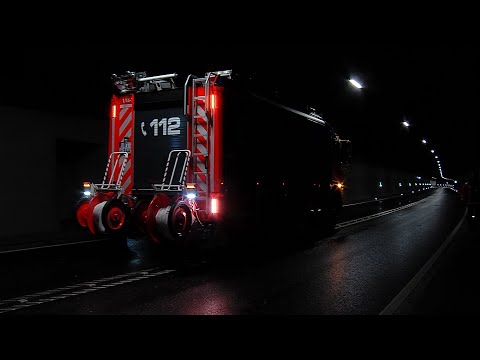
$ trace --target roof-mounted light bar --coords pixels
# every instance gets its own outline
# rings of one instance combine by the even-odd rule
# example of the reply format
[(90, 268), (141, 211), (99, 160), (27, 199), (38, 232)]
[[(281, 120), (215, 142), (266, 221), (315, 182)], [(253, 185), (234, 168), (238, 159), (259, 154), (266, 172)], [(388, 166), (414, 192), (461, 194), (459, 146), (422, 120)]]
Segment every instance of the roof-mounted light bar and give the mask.
[(363, 87), (359, 82), (353, 79), (351, 79), (348, 81), (358, 89), (362, 89)]
[(178, 76), (178, 74), (177, 73), (173, 73), (171, 74), (161, 75), (148, 77), (140, 78), (137, 80), (141, 82), (149, 81), (153, 81), (157, 80), (168, 79), (173, 78)]
[(283, 105), (276, 102), (263, 97), (252, 92), (250, 92), (251, 95), (263, 101), (271, 104), (279, 108), (281, 108), (290, 112), (301, 116), (313, 122), (318, 123), (321, 125), (325, 126), (326, 123), (320, 115), (316, 114), (316, 116), (309, 115), (289, 107)]
[(224, 70), (222, 71), (215, 71), (206, 73), (205, 76), (213, 75), (224, 76), (231, 76), (232, 72), (232, 70)]

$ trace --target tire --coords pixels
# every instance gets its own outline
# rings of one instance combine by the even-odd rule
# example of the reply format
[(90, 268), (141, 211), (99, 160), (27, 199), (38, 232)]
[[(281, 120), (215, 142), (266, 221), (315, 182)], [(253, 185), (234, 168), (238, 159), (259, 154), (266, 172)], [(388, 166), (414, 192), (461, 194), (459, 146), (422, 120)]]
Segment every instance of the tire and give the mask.
[(337, 210), (334, 209), (327, 215), (325, 223), (325, 230), (327, 234), (332, 234), (335, 230), (336, 225), (338, 220), (338, 215)]
[(335, 190), (331, 195), (331, 208), (329, 208), (326, 218), (325, 228), (328, 234), (331, 234), (335, 232), (335, 228), (338, 221), (343, 208), (342, 203), (342, 195), (339, 190)]

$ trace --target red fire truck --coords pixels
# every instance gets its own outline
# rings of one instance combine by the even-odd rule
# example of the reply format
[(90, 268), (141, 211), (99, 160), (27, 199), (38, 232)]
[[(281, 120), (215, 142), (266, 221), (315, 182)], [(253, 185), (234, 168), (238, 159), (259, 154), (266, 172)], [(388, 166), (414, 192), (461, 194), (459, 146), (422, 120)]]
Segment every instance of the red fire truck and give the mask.
[(252, 92), (244, 82), (235, 78), (231, 71), (214, 71), (199, 77), (189, 74), (183, 87), (177, 87), (178, 74), (171, 74), (148, 77), (146, 73), (129, 72), (121, 76), (112, 75), (116, 93), (112, 96), (109, 139), (109, 156), (103, 181), (83, 184), (91, 196), (80, 201), (76, 210), (77, 222), (94, 234), (123, 235), (143, 233), (155, 242), (178, 241), (197, 235), (214, 237), (220, 233), (233, 235), (241, 231), (264, 231), (305, 228), (317, 229), (334, 227), (336, 217), (342, 206), (342, 193), (346, 171), (351, 164), (351, 141), (340, 139), (330, 125), (314, 112), (305, 113), (283, 105)]

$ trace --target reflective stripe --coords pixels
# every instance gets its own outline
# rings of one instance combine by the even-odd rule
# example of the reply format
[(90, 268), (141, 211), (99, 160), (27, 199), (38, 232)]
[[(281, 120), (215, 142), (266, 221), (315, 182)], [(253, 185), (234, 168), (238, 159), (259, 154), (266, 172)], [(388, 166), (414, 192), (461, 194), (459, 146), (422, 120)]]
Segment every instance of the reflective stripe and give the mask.
[(197, 186), (199, 187), (199, 191), (207, 192), (208, 188), (207, 185), (204, 180), (207, 178), (203, 175), (199, 174), (198, 176), (197, 174)]
[(193, 129), (194, 143), (193, 151), (194, 163), (194, 172), (196, 172), (194, 178), (196, 183), (197, 195), (197, 203), (202, 210), (205, 210), (209, 206), (205, 200), (207, 198), (209, 186), (208, 185), (206, 160), (208, 155), (208, 149), (207, 145), (208, 141), (208, 120), (203, 105), (197, 103), (195, 116), (196, 114), (195, 128)]
[(207, 155), (207, 148), (201, 144), (197, 144), (197, 149), (195, 150), (199, 150), (194, 153), (198, 154)]
[(125, 107), (122, 105), (120, 105), (121, 110), (119, 116), (120, 119), (124, 117), (125, 113), (129, 110), (129, 107)]
[[(130, 125), (131, 120), (132, 120), (133, 115), (130, 111), (130, 113), (122, 123), (121, 128), (120, 126), (119, 134), (120, 134), (124, 133), (127, 126)], [(119, 137), (122, 138), (122, 136)]]
[(127, 174), (128, 171), (131, 167), (131, 161), (129, 158), (126, 164), (124, 174)]
[(128, 177), (125, 181), (122, 186), (125, 191), (126, 191), (131, 184), (131, 177), (132, 176)]
[(199, 161), (196, 165), (196, 169), (195, 170), (196, 172), (200, 172), (204, 173), (206, 172), (206, 168), (205, 164), (204, 164), (200, 162)]
[(131, 128), (120, 138), (124, 137), (128, 137), (129, 139), (132, 135), (132, 130)]

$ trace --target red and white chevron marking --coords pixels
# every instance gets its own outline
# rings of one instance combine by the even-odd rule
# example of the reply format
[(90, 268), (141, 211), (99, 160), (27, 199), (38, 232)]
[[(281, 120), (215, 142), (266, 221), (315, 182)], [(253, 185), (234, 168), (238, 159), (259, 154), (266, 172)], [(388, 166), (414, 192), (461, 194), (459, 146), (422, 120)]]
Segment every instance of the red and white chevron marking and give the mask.
[(196, 137), (195, 145), (193, 151), (193, 157), (196, 158), (194, 172), (202, 172), (206, 174), (196, 174), (197, 193), (200, 198), (208, 196), (208, 180), (206, 175), (207, 171), (206, 165), (206, 159), (208, 155), (207, 143), (208, 131), (208, 121), (203, 104), (197, 104), (196, 113), (198, 117), (196, 123), (197, 124), (194, 130), (194, 133)]
[[(127, 96), (113, 101), (118, 108), (118, 116), (112, 118), (111, 131), (110, 152), (116, 152), (121, 151), (120, 144), (126, 136), (130, 143), (130, 153), (125, 168), (121, 183), (125, 194), (131, 194), (133, 185), (133, 142), (134, 120), (133, 96)], [(114, 175), (114, 180), (118, 179), (123, 161), (123, 155), (119, 160), (118, 164), (114, 169), (115, 160), (111, 165), (109, 172), (109, 179), (112, 171)]]

